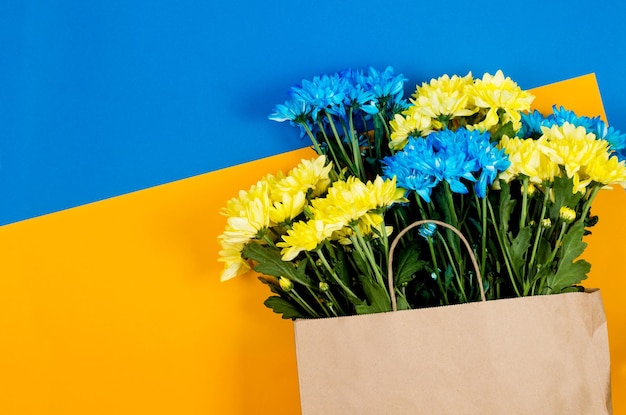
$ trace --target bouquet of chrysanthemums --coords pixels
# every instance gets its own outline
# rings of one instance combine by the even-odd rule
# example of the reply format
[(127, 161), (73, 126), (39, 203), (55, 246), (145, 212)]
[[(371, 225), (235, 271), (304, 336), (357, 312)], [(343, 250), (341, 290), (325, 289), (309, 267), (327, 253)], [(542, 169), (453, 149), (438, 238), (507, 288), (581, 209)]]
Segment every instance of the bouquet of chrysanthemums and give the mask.
[[(599, 119), (580, 116), (557, 106), (550, 115), (529, 111), (534, 97), (500, 71), (481, 77), (446, 75), (417, 86), (411, 96), (405, 96), (405, 77), (388, 68), (381, 72), (372, 68), (315, 77), (291, 88), (288, 101), (276, 106), (270, 120), (291, 122), (312, 144), (319, 157), (303, 161), (289, 172), (262, 177), (254, 186), (230, 200), (224, 210), (228, 222), (221, 236), (220, 260), (224, 262), (223, 281), (253, 269), (273, 293), (264, 303), (285, 318), (314, 318), (390, 311), (391, 305), (387, 280), (390, 242), (393, 235), (417, 220), (435, 219), (453, 226), (467, 238), (473, 252), (466, 251), (456, 233), (428, 222), (402, 238), (396, 250), (392, 273), (398, 309), (405, 309), (470, 302), (480, 299), (479, 275), (488, 299), (578, 291), (591, 266), (579, 257), (586, 245), (582, 238), (597, 221), (590, 209), (598, 190), (614, 185), (626, 187), (626, 136)], [(470, 255), (476, 259), (478, 270), (473, 266)]]

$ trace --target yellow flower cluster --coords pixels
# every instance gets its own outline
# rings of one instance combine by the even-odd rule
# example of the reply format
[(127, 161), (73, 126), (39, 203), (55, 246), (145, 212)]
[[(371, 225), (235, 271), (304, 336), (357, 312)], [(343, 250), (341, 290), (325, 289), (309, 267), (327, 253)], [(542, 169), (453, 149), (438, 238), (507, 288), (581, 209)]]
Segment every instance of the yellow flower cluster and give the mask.
[(462, 126), (483, 131), (489, 131), (500, 125), (511, 121), (515, 130), (520, 128), (520, 111), (528, 111), (534, 98), (531, 94), (523, 90), (513, 81), (498, 70), (495, 75), (485, 74), (482, 79), (473, 79), (471, 72), (464, 77), (444, 75), (418, 87), (410, 100), (412, 105), (401, 114), (397, 114), (390, 124), (392, 131), (389, 147), (394, 150), (402, 149), (410, 137), (425, 136), (434, 130)]
[(304, 160), (287, 174), (267, 175), (247, 191), (240, 191), (238, 196), (228, 201), (226, 206), (221, 213), (228, 217), (224, 232), (218, 237), (222, 248), (219, 253), (219, 260), (225, 264), (221, 277), (223, 281), (244, 273), (250, 269), (249, 265), (241, 258), (241, 251), (246, 244), (255, 239), (261, 239), (269, 228), (279, 227), (290, 222), (302, 213), (307, 203), (307, 198), (317, 196), (324, 193), (330, 184), (329, 174), (332, 164), (326, 165), (326, 156), (320, 156), (313, 160)]
[(505, 151), (509, 157), (511, 164), (507, 170), (501, 173), (500, 178), (508, 182), (513, 179), (522, 176), (528, 177), (531, 183), (540, 184), (551, 182), (555, 177), (564, 174), (574, 182), (573, 192), (585, 192), (589, 184), (594, 183), (606, 186), (617, 184), (626, 187), (626, 166), (624, 161), (620, 162), (616, 156), (612, 154), (609, 143), (605, 140), (599, 139), (592, 133), (587, 133), (584, 127), (578, 127), (566, 122), (562, 126), (554, 125), (550, 128), (542, 127), (543, 134), (538, 140), (503, 137), (499, 144)]
[(380, 177), (364, 183), (355, 177), (351, 177), (344, 181), (337, 181), (329, 188), (326, 196), (313, 199), (310, 206), (310, 219), (306, 221), (295, 222), (292, 227), (276, 246), (282, 248), (281, 253), (283, 261), (290, 261), (303, 251), (310, 251), (316, 248), (326, 239), (337, 240), (345, 244), (350, 244), (349, 237), (356, 231), (363, 235), (371, 234), (373, 228), (383, 231), (380, 227), (384, 226), (383, 217), (379, 210), (398, 202), (405, 201), (404, 196), (405, 190), (396, 188), (395, 178), (384, 180)]

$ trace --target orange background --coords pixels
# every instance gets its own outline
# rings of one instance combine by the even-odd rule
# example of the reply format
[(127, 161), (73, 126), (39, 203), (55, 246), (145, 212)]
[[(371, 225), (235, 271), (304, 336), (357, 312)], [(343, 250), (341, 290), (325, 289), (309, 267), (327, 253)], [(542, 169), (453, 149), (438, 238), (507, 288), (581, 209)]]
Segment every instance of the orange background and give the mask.
[[(246, 188), (266, 172), (285, 171), (313, 152), (304, 149), (33, 219), (0, 227), (0, 414), (18, 414), (297, 414), (299, 407), (292, 325), (261, 305), (268, 293), (266, 287), (250, 276), (220, 284), (216, 237), (222, 230), (226, 219), (217, 213), (239, 189)], [(600, 193), (592, 211), (600, 216), (600, 222), (593, 230), (585, 257), (594, 264), (586, 287), (601, 287), (609, 325), (615, 414), (626, 413), (626, 281), (626, 249), (625, 192), (620, 188)], [(547, 112), (556, 101), (582, 115), (605, 115), (594, 75), (590, 75), (533, 90), (536, 108)]]

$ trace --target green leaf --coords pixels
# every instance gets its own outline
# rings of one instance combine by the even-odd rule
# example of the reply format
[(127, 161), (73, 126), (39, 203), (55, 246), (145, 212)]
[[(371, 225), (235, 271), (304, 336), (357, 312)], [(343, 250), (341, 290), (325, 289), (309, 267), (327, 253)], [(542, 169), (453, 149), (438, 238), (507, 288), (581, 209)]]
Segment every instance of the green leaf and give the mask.
[(283, 319), (307, 318), (307, 316), (298, 309), (296, 305), (293, 304), (286, 299), (278, 296), (270, 296), (265, 300), (264, 305), (273, 310), (276, 314), (281, 314)]
[(377, 284), (370, 278), (359, 273), (358, 278), (367, 299), (367, 304), (359, 304), (355, 306), (356, 314), (368, 314), (389, 311), (391, 310), (390, 298), (386, 288)]
[(522, 274), (523, 269), (526, 264), (527, 252), (530, 246), (531, 232), (530, 227), (524, 227), (519, 232), (516, 237), (511, 240), (509, 253), (513, 270), (519, 275)]
[(536, 264), (545, 264), (546, 262), (549, 258), (551, 254), (551, 248), (550, 244), (547, 240), (542, 237), (539, 242), (539, 243), (536, 255), (536, 261), (535, 259)]
[(309, 287), (313, 287), (310, 279), (305, 273), (305, 267), (296, 267), (293, 262), (282, 261), (279, 251), (270, 247), (254, 243), (248, 243), (242, 251), (242, 256), (247, 259), (251, 259), (256, 263), (253, 269), (262, 274), (273, 276), (277, 278), (284, 277)]
[(370, 273), (369, 264), (367, 260), (359, 249), (354, 249), (352, 252), (352, 257), (354, 261), (355, 267), (358, 269), (354, 270), (360, 273), (367, 274), (369, 274)]
[(396, 307), (397, 305), (397, 310), (406, 310), (411, 309), (411, 308), (409, 304), (405, 298), (400, 296), (397, 296)]
[(550, 218), (554, 221), (559, 218), (560, 212), (560, 208), (565, 206), (566, 207), (574, 208), (580, 200), (583, 194), (579, 192), (573, 192), (573, 179), (563, 176), (565, 177), (555, 177), (551, 186), (552, 188), (555, 199), (550, 210)]
[(273, 293), (281, 295), (283, 291), (277, 287), (275, 283), (272, 282), (263, 276), (259, 276), (258, 279), (260, 281), (264, 284), (268, 286), (269, 288)]
[(500, 189), (499, 211), (499, 216), (498, 220), (502, 235), (506, 235), (508, 232), (510, 219), (514, 208), (516, 204), (516, 200), (511, 199), (510, 185), (502, 180), (499, 181), (501, 190)]
[(559, 293), (568, 288), (579, 283), (583, 280), (587, 278), (587, 274), (590, 270), (591, 266), (588, 262), (582, 259), (575, 261), (583, 252), (588, 244), (582, 241), (584, 233), (584, 220), (578, 220), (568, 230), (562, 240), (562, 244), (559, 250), (559, 264), (555, 273), (548, 275), (546, 280), (548, 288), (548, 293)]
[(350, 273), (347, 267), (348, 261), (346, 261), (345, 254), (342, 248), (336, 249), (326, 240), (324, 245), (328, 247), (327, 252), (329, 253), (329, 257), (330, 265), (341, 280), (346, 286), (350, 286)]
[(419, 259), (418, 258), (420, 250), (417, 245), (412, 244), (401, 250), (398, 255), (398, 259), (393, 264), (397, 264), (394, 271), (394, 283), (396, 287), (401, 287), (409, 283), (414, 277), (415, 273), (423, 269), (427, 262)]
[(453, 267), (449, 264), (447, 264), (443, 274), (444, 286), (447, 289), (452, 285), (454, 277), (454, 271)]
[(492, 134), (491, 141), (494, 142), (499, 142), (503, 135), (507, 135), (509, 137), (515, 137), (516, 133), (517, 133), (513, 126), (513, 123), (510, 121), (498, 127), (496, 131)]

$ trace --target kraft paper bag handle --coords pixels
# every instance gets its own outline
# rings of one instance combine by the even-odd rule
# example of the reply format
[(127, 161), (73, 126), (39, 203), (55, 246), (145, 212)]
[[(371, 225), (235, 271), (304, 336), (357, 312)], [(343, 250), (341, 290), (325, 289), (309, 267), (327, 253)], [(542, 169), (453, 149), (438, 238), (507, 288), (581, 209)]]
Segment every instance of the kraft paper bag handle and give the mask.
[(449, 229), (456, 233), (463, 242), (468, 251), (477, 276), (481, 297), (481, 301), (486, 301), (486, 298), (481, 275), (478, 263), (469, 243), (462, 233), (455, 227), (447, 223), (437, 220), (427, 219), (425, 220), (419, 220), (409, 225), (400, 232), (395, 238), (390, 246), (388, 266), (388, 286), (391, 298), (392, 308), (393, 311), (397, 311), (397, 303), (393, 278), (393, 254), (396, 246), (400, 238), (410, 230), (418, 226), (428, 223), (432, 223)]

